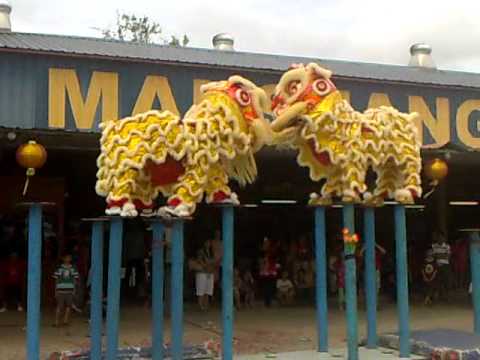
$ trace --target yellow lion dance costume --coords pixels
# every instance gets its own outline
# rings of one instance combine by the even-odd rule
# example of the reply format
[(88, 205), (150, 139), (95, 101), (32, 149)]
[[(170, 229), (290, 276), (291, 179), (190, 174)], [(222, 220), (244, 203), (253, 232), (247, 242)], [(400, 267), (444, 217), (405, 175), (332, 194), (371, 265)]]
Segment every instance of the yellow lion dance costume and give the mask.
[(208, 203), (238, 203), (237, 195), (231, 191), (228, 185), (229, 177), (235, 178), (241, 185), (252, 182), (258, 174), (253, 154), (265, 144), (270, 143), (274, 135), (262, 114), (269, 104), (265, 92), (249, 81), (239, 76), (232, 76), (226, 81), (209, 83), (202, 87), (203, 99), (198, 105), (193, 105), (182, 119), (168, 111), (151, 111), (116, 121), (102, 122), (101, 153), (97, 161), (98, 168), (96, 190), (98, 194), (107, 198), (107, 214), (134, 217), (140, 212), (146, 215), (153, 215), (154, 201), (160, 192), (168, 198), (167, 205), (159, 209), (158, 214), (166, 216), (190, 216), (205, 194)]
[[(305, 66), (301, 64), (295, 65), (283, 75), (276, 87), (272, 105), (276, 119), (272, 124), (273, 131), (285, 131), (285, 129), (296, 129), (286, 143), (299, 150), (297, 159), (299, 164), (309, 168), (311, 180), (327, 179), (321, 190), (321, 195), (312, 193), (310, 203), (314, 205), (329, 204), (333, 197), (338, 197), (347, 202), (363, 202), (380, 205), (386, 197), (392, 198), (401, 203), (411, 203), (422, 193), (420, 173), (421, 169), (420, 145), (417, 139), (417, 130), (414, 123), (417, 113), (405, 114), (391, 107), (383, 106), (360, 113), (354, 110), (343, 98), (330, 79), (332, 73), (313, 62)], [(367, 191), (365, 180), (367, 171), (371, 167), (377, 174), (376, 186), (373, 194)]]

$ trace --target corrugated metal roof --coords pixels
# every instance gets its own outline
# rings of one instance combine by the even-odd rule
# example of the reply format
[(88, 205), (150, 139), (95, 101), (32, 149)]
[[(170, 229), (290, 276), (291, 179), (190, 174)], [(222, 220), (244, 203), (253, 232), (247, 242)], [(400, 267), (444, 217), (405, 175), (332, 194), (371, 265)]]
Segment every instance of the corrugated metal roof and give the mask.
[(58, 54), (117, 58), (135, 61), (171, 62), (233, 68), (256, 69), (262, 71), (284, 71), (291, 63), (306, 63), (314, 61), (319, 62), (333, 71), (336, 76), (343, 77), (383, 81), (404, 82), (419, 84), (476, 88), (480, 88), (480, 74), (473, 73), (415, 68), (403, 66), (341, 61), (254, 53), (218, 51), (213, 49), (181, 48), (150, 44), (146, 45), (133, 43), (91, 38), (55, 35), (20, 33), (0, 33), (0, 48), (17, 50), (54, 53)]

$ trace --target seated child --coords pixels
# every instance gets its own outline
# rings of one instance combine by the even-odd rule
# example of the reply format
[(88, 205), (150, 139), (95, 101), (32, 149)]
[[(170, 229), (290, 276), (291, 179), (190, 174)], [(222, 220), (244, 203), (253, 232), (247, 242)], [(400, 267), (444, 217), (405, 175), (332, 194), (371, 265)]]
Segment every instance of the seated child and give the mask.
[(276, 284), (278, 299), (281, 305), (288, 305), (292, 303), (293, 302), (294, 294), (294, 287), (292, 282), (288, 277), (288, 272), (283, 270), (282, 274), (282, 278), (278, 279)]

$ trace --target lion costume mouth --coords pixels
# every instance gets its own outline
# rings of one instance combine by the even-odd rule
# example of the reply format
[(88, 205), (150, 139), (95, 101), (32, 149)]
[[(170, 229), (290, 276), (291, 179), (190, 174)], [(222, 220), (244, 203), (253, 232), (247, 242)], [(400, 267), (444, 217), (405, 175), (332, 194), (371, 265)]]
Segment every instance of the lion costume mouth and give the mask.
[(301, 121), (300, 115), (304, 113), (307, 108), (307, 102), (298, 102), (294, 104), (281, 109), (281, 111), (276, 111), (277, 117), (271, 124), (272, 131), (278, 132), (288, 128), (297, 126)]

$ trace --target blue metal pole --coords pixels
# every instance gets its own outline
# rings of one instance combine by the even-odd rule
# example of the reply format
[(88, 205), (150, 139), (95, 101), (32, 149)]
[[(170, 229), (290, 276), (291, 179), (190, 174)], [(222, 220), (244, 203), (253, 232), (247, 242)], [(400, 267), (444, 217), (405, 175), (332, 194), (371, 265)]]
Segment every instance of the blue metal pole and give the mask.
[(328, 352), (328, 315), (327, 292), (327, 271), (326, 248), (326, 232), (325, 207), (315, 207), (315, 245), (316, 277), (316, 300), (318, 352)]
[(234, 209), (231, 205), (223, 208), (222, 215), (223, 219), (222, 224), (223, 251), (222, 262), (222, 320), (223, 328), (222, 341), (222, 358), (225, 360), (233, 360), (233, 305), (233, 280), (234, 250)]
[(102, 330), (103, 326), (102, 315), (103, 279), (103, 221), (93, 221), (92, 226), (91, 261), (91, 320), (90, 324), (91, 344), (91, 360), (102, 360)]
[(471, 235), (470, 252), (471, 269), (472, 283), (472, 297), (474, 312), (474, 331), (476, 334), (480, 334), (480, 237), (478, 232)]
[(410, 346), (409, 309), (409, 302), (407, 256), (406, 222), (405, 209), (404, 205), (397, 204), (394, 209), (395, 213), (395, 231), (396, 253), (396, 273), (397, 295), (397, 306), (399, 326), (399, 343), (400, 357), (410, 357)]
[(108, 279), (107, 320), (107, 360), (117, 360), (118, 345), (119, 325), (120, 297), (121, 273), (121, 263), (123, 232), (123, 219), (119, 217), (115, 217), (111, 219), (110, 231), (109, 250)]
[(164, 310), (164, 299), (163, 295), (164, 283), (164, 246), (163, 242), (164, 234), (164, 225), (159, 221), (153, 221), (153, 228), (152, 255), (152, 275), (152, 319), (153, 323), (152, 336), (152, 360), (163, 360), (163, 332)]
[(27, 318), (27, 360), (39, 360), (40, 356), (39, 349), (40, 317), (40, 307), (41, 267), (42, 228), (42, 208), (40, 204), (32, 204), (29, 211), (28, 234), (28, 267)]
[[(345, 246), (345, 282), (347, 329), (347, 335), (348, 357), (349, 360), (358, 360), (358, 327), (357, 300), (356, 273), (356, 265), (355, 254), (351, 253), (349, 249)], [(349, 229), (350, 233), (353, 234), (355, 230), (354, 208), (354, 204), (344, 204), (343, 211), (343, 217), (344, 227)]]
[(375, 215), (373, 207), (366, 207), (364, 210), (364, 225), (365, 247), (365, 273), (364, 273), (366, 285), (366, 299), (367, 321), (367, 348), (373, 349), (377, 347), (377, 320), (376, 316), (377, 306), (377, 286), (378, 288), (376, 273), (375, 248)]
[(171, 283), (171, 313), (172, 355), (172, 360), (182, 360), (183, 356), (183, 269), (184, 256), (183, 243), (184, 239), (183, 228), (183, 220), (175, 220), (173, 224), (172, 245), (172, 260)]

